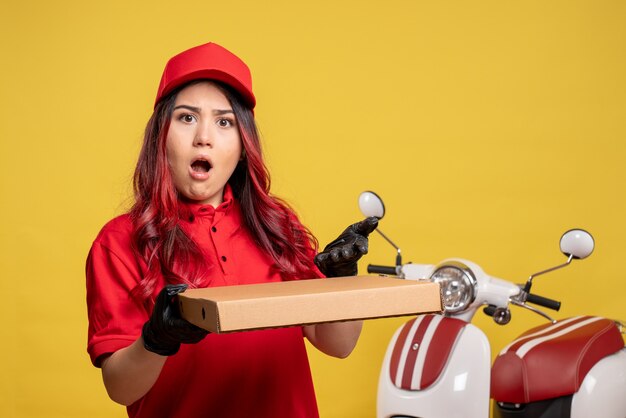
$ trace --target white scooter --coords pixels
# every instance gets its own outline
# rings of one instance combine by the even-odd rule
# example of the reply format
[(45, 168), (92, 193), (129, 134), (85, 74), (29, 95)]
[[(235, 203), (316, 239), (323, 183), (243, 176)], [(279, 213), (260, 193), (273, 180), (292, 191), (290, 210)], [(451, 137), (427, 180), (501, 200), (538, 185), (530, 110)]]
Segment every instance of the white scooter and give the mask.
[[(379, 380), (377, 410), (377, 418), (489, 418), (490, 395), (494, 400), (493, 417), (519, 417), (626, 418), (626, 357), (621, 324), (601, 317), (581, 316), (556, 321), (529, 303), (556, 310), (560, 309), (560, 302), (530, 293), (534, 277), (569, 265), (573, 259), (582, 259), (590, 255), (594, 247), (593, 237), (585, 231), (578, 229), (567, 231), (560, 240), (561, 251), (569, 258), (565, 263), (532, 275), (525, 285), (518, 285), (487, 275), (477, 264), (461, 259), (448, 259), (437, 265), (403, 264), (400, 249), (378, 229), (379, 233), (397, 250), (396, 266), (368, 265), (368, 272), (398, 276), (405, 279), (435, 281), (441, 285), (444, 310), (442, 315), (420, 315), (401, 326), (392, 337), (385, 355)], [(548, 319), (550, 323), (527, 331), (500, 352), (491, 368), (490, 344), (484, 333), (470, 322), (479, 307), (485, 306), (484, 310), (500, 326), (511, 320), (510, 305), (526, 308)], [(385, 209), (381, 199), (374, 192), (364, 192), (359, 198), (359, 205), (364, 215), (382, 217)]]

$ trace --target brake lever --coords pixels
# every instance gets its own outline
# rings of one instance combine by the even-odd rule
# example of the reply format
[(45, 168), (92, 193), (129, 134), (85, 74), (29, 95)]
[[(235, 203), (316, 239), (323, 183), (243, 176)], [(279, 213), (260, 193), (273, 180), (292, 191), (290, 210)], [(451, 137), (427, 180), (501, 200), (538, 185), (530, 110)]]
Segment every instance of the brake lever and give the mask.
[(536, 308), (525, 303), (512, 298), (510, 298), (510, 303), (517, 306), (525, 308), (547, 319), (554, 325), (557, 321), (542, 311)]

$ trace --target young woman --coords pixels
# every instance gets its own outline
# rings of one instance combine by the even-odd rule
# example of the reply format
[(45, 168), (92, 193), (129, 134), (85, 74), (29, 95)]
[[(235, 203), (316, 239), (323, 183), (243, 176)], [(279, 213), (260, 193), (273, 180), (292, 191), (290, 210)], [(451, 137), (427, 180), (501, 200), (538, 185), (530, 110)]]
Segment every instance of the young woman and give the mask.
[(363, 324), (359, 321), (223, 334), (210, 334), (181, 319), (173, 298), (188, 287), (204, 287), (355, 275), (357, 261), (367, 250), (367, 236), (378, 224), (374, 217), (352, 225), (315, 257), (316, 241), (285, 202), (269, 194), (269, 176), (263, 161), (253, 110), (255, 102), (249, 69), (239, 58), (218, 45), (211, 43), (186, 50), (168, 61), (157, 94), (153, 114), (148, 123), (134, 178), (135, 202), (130, 212), (107, 222), (95, 240), (87, 259), (88, 351), (94, 365), (101, 368), (106, 391), (113, 400), (126, 406), (130, 417), (318, 417), (315, 398), (303, 337), (327, 355), (344, 358), (354, 349)]

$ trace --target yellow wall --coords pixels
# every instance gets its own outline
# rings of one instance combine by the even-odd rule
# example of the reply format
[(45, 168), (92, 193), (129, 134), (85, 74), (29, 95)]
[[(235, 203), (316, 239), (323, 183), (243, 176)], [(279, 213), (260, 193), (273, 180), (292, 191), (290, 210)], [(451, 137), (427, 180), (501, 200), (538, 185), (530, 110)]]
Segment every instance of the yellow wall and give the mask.
[[(324, 244), (360, 216), (355, 201), (361, 190), (372, 189), (384, 196), (389, 213), (380, 225), (403, 249), (407, 260), (433, 263), (457, 255), (480, 263), (488, 273), (523, 282), (531, 273), (562, 261), (557, 245), (561, 233), (572, 226), (589, 228), (598, 244), (592, 258), (536, 281), (536, 291), (564, 301), (560, 316), (588, 313), (626, 319), (625, 289), (626, 183), (626, 4), (621, 1), (336, 1), (248, 1), (218, 2), (98, 1), (5, 1), (0, 8), (0, 220), (0, 272), (3, 294), (0, 311), (0, 417), (123, 417), (125, 410), (108, 400), (98, 372), (87, 360), (83, 265), (88, 248), (102, 224), (129, 206), (129, 181), (143, 130), (165, 60), (182, 49), (209, 41), (219, 42), (244, 58), (252, 68), (259, 105), (257, 111), (276, 193), (288, 199)], [(322, 417), (374, 417), (378, 367), (390, 336), (403, 319), (369, 320), (354, 355), (343, 362), (310, 352)], [(477, 319), (497, 348), (529, 326), (541, 323), (541, 318), (515, 309), (511, 326), (499, 328), (480, 315)], [(365, 263), (391, 263), (394, 252), (376, 235)]]

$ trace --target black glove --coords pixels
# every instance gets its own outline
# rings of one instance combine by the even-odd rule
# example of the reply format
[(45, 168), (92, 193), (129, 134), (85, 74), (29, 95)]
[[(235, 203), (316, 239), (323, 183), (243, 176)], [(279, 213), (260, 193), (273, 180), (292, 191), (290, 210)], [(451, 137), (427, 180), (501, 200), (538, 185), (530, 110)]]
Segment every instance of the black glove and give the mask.
[(156, 300), (151, 317), (144, 325), (142, 331), (144, 346), (147, 350), (160, 355), (169, 356), (178, 352), (181, 343), (190, 344), (200, 342), (209, 332), (198, 327), (181, 318), (175, 296), (187, 289), (187, 284), (178, 284), (176, 285), (166, 285), (159, 293)]
[(368, 253), (368, 235), (375, 230), (378, 224), (378, 218), (374, 217), (369, 217), (364, 220), (349, 226), (340, 236), (325, 247), (324, 251), (316, 255), (314, 259), (314, 263), (326, 277), (334, 277), (353, 276), (358, 273), (357, 262), (361, 256)]

